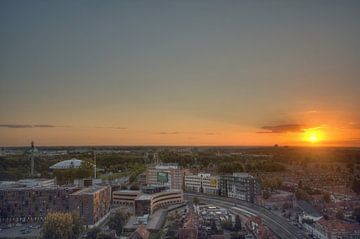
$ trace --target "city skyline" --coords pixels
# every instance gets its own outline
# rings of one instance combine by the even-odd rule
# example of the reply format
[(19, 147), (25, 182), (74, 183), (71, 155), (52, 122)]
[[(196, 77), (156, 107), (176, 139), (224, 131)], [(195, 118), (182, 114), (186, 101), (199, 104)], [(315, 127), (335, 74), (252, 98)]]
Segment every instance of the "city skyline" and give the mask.
[(333, 0), (326, 3), (309, 1), (293, 2), (265, 2), (245, 1), (239, 2), (223, 1), (192, 2), (174, 1), (134, 2), (130, 1), (88, 2), (32, 2), (2, 1), (0, 5), (0, 29), (2, 37), (0, 41), (0, 146), (27, 146), (32, 139), (39, 145), (207, 145), (270, 146), (276, 144), (293, 146), (360, 146), (360, 119), (359, 104), (360, 74), (358, 64), (360, 60), (359, 1), (349, 1), (345, 4)]

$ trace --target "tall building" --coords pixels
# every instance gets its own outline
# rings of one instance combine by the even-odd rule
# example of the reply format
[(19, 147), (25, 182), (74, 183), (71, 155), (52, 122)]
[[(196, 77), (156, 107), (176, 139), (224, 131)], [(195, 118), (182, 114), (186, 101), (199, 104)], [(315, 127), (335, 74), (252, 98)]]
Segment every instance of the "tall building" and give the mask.
[(185, 191), (192, 192), (208, 194), (215, 195), (219, 195), (219, 176), (211, 176), (210, 174), (200, 173), (196, 175), (185, 175)]
[(94, 186), (88, 187), (75, 192), (70, 195), (70, 211), (77, 211), (82, 219), (84, 220), (87, 225), (93, 225), (106, 215), (110, 211), (111, 195), (111, 191), (110, 186)]
[(224, 175), (220, 176), (220, 191), (222, 196), (234, 198), (254, 203), (256, 195), (259, 195), (261, 191), (260, 186), (258, 179), (252, 176), (247, 173), (233, 173), (233, 175)]
[(149, 167), (146, 171), (146, 184), (149, 185), (157, 185), (166, 186), (170, 188), (171, 189), (176, 189), (180, 190), (183, 189), (184, 179), (184, 177), (186, 170), (182, 169), (176, 164), (161, 164), (155, 166)]

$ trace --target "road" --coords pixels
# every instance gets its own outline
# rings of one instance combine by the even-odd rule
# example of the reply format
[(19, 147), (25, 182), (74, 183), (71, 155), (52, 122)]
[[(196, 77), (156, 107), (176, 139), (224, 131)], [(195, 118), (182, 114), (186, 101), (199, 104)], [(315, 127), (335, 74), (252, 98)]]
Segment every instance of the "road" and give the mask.
[(184, 198), (190, 200), (194, 197), (197, 197), (201, 201), (207, 202), (217, 206), (233, 210), (243, 214), (256, 215), (260, 217), (267, 227), (268, 226), (279, 238), (288, 239), (303, 239), (310, 238), (302, 230), (291, 224), (283, 218), (260, 206), (243, 201), (232, 198), (228, 198), (217, 196), (189, 193), (184, 193)]

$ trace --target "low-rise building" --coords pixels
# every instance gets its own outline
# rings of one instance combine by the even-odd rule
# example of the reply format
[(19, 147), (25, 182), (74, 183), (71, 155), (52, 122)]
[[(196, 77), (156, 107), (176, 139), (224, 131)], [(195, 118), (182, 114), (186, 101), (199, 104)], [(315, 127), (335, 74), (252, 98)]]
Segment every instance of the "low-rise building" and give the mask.
[(360, 226), (359, 224), (349, 223), (339, 220), (329, 220), (321, 219), (316, 222), (307, 225), (305, 228), (314, 238), (319, 239), (339, 239), (337, 238), (355, 239), (360, 238)]
[(117, 190), (112, 193), (112, 200), (113, 204), (127, 206), (134, 206), (135, 199), (141, 194), (141, 191), (129, 190)]
[(165, 208), (171, 205), (183, 203), (184, 199), (183, 198), (183, 192), (180, 190), (166, 190), (168, 191), (163, 191), (158, 193), (150, 194), (142, 194), (137, 197), (134, 202), (135, 208), (135, 214), (138, 215), (151, 214), (156, 210), (160, 208)]
[(189, 192), (194, 192), (207, 194), (214, 195), (219, 195), (219, 176), (212, 176), (209, 174), (204, 173), (200, 173), (196, 175), (186, 175), (185, 178), (185, 190)]
[(300, 200), (296, 202), (298, 206), (301, 210), (302, 212), (303, 213), (299, 215), (299, 221), (301, 224), (302, 220), (305, 220), (317, 221), (319, 220), (323, 217), (322, 216), (315, 207), (312, 206), (309, 202), (301, 200)]
[(49, 211), (60, 211), (65, 212), (70, 210), (69, 206), (70, 194), (80, 189), (76, 187), (61, 187), (53, 185), (53, 180), (22, 180), (10, 183), (2, 183), (0, 187), (0, 222), (24, 222), (43, 221)]

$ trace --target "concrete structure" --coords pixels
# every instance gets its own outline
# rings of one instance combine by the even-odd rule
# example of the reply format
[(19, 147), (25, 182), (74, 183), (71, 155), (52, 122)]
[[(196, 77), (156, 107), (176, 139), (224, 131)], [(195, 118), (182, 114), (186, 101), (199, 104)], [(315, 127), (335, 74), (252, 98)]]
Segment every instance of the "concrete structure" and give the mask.
[(0, 187), (0, 222), (24, 222), (43, 221), (49, 211), (69, 211), (69, 206), (70, 194), (78, 190), (76, 187), (62, 187), (51, 185), (47, 185), (47, 180), (40, 180), (36, 182), (38, 180), (21, 180), (18, 182), (6, 183), (2, 183)]
[(301, 200), (300, 199), (297, 203), (298, 207), (302, 210), (302, 214), (299, 215), (299, 222), (301, 223), (303, 219), (307, 220), (316, 221), (321, 220), (322, 216), (309, 202)]
[(218, 176), (211, 176), (210, 174), (200, 173), (196, 175), (186, 175), (185, 178), (185, 191), (201, 193), (213, 195), (219, 195), (219, 182), (220, 177)]
[(63, 187), (54, 185), (52, 180), (44, 180), (28, 179), (26, 180), (20, 180), (16, 182), (2, 182), (0, 185), (0, 222), (35, 222), (44, 220), (48, 212), (53, 211), (65, 212), (78, 211), (80, 215), (84, 220), (87, 225), (92, 225), (102, 218), (105, 214), (109, 212), (111, 198), (109, 186), (95, 186), (83, 188), (73, 186), (71, 187)]
[(65, 160), (57, 163), (51, 166), (50, 165), (50, 169), (65, 169), (74, 168), (78, 168), (82, 165), (80, 164), (84, 161), (74, 158), (73, 158), (69, 160)]
[(135, 204), (134, 205), (135, 200), (141, 193), (141, 191), (127, 190), (117, 190), (112, 193), (112, 200), (113, 204), (118, 205), (128, 206), (132, 206), (132, 208)]
[(131, 234), (129, 238), (130, 239), (148, 239), (150, 237), (150, 233), (146, 228), (144, 225), (140, 225), (136, 230), (136, 231)]
[(149, 185), (160, 185), (169, 187), (171, 189), (179, 189), (177, 190), (183, 189), (183, 183), (184, 179), (185, 171), (184, 169), (180, 169), (178, 165), (176, 164), (160, 164), (162, 165), (151, 166), (153, 167), (148, 167), (146, 171), (146, 184)]
[(160, 208), (164, 208), (171, 205), (183, 203), (183, 194), (181, 190), (168, 190), (166, 191), (165, 191), (153, 194), (142, 194), (137, 197), (134, 202), (135, 208), (135, 214), (138, 215), (151, 214), (156, 210)]
[(110, 209), (111, 197), (111, 191), (110, 186), (94, 186), (88, 187), (75, 192), (70, 195), (70, 210), (79, 212), (80, 217), (84, 220), (87, 225), (93, 225), (102, 218), (108, 213)]
[(260, 194), (261, 190), (259, 181), (254, 177), (246, 173), (233, 173), (233, 175), (224, 175), (220, 176), (220, 191), (222, 196), (228, 197), (235, 198), (253, 203), (254, 203), (256, 196)]

